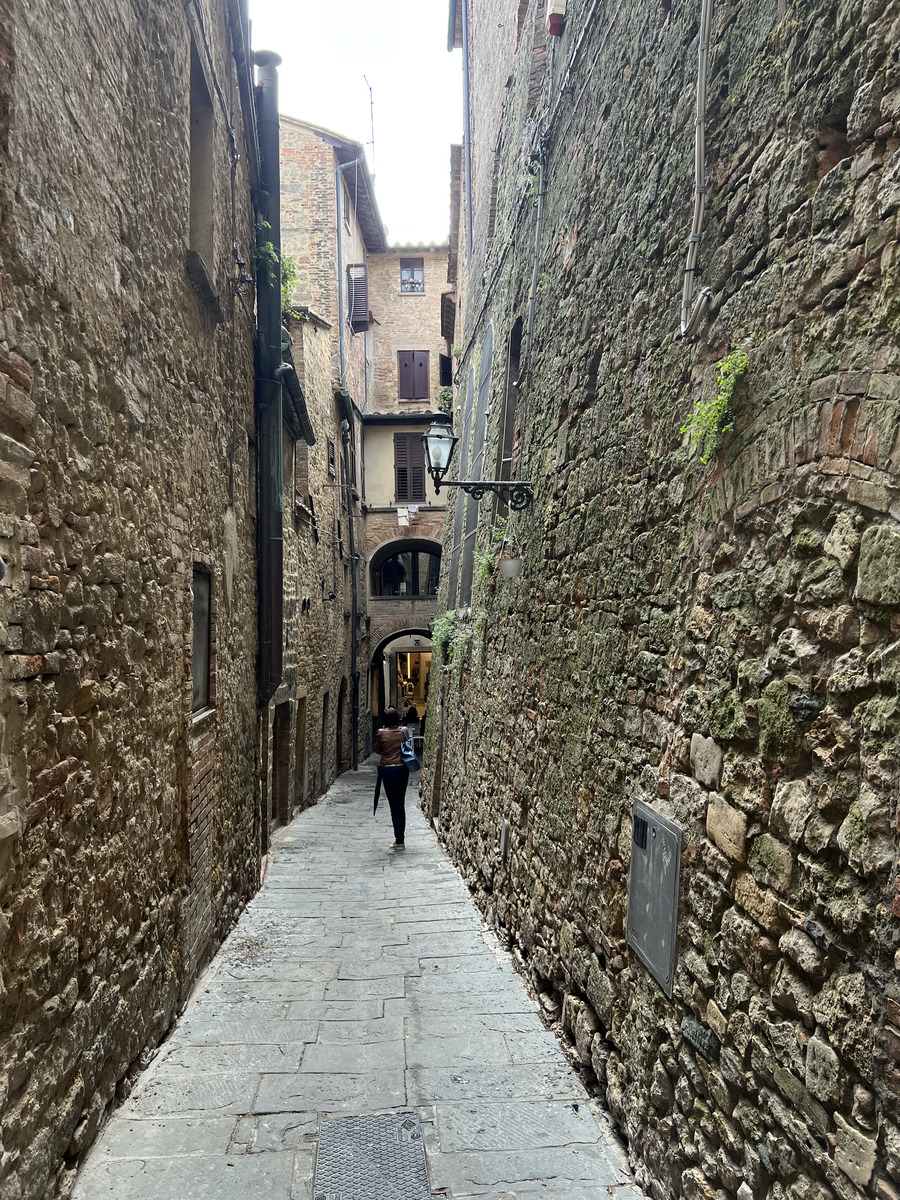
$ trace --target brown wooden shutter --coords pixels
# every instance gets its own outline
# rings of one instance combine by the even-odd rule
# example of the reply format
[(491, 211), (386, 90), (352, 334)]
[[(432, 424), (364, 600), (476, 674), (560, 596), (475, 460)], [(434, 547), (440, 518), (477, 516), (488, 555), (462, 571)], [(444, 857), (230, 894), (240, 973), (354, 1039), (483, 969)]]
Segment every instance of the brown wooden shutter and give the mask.
[(415, 385), (414, 364), (415, 356), (413, 352), (406, 352), (400, 351), (398, 355), (398, 395), (400, 399), (415, 399)]
[(354, 332), (366, 332), (369, 326), (367, 272), (367, 264), (352, 264), (347, 267), (348, 285), (348, 317), (351, 328)]
[(394, 434), (395, 473), (396, 495), (397, 501), (409, 501), (410, 497), (409, 490), (410, 476), (409, 465), (409, 446), (407, 434)]
[(429, 352), (415, 352), (413, 356), (414, 364), (414, 399), (427, 399), (429, 395)]
[(424, 447), (419, 434), (408, 434), (408, 452), (410, 493), (408, 499), (413, 502), (424, 501), (426, 497), (425, 490), (425, 468)]

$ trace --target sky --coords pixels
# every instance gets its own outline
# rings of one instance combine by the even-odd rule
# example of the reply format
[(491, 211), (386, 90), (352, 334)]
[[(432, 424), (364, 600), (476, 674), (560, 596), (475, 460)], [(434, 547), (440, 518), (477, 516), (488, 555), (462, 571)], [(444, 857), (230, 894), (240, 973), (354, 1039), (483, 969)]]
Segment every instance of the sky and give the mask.
[(461, 51), (447, 52), (449, 0), (298, 0), (248, 0), (253, 49), (276, 51), (284, 60), (279, 75), (279, 107), (283, 114), (306, 120), (363, 143), (372, 142), (369, 83), (374, 99), (374, 157), (371, 144), (366, 146), (369, 165), (375, 176), (375, 191), (390, 243), (445, 242), (449, 231), (449, 146), (462, 140)]

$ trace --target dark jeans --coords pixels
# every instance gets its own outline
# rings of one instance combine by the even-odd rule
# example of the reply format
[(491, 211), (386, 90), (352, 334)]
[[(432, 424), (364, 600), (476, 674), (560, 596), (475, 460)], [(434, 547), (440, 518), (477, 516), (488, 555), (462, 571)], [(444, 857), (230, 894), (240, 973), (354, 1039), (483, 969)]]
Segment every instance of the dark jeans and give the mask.
[(381, 774), (385, 791), (389, 803), (395, 836), (395, 841), (400, 844), (404, 843), (406, 818), (405, 813), (405, 796), (409, 775), (409, 769), (404, 765), (381, 767)]

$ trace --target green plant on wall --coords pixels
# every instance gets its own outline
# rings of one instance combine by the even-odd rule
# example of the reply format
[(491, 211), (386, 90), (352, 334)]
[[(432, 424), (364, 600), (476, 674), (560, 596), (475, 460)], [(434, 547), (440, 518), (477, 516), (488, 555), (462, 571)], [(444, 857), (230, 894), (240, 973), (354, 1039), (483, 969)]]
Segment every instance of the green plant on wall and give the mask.
[(280, 265), (281, 281), (282, 311), (284, 317), (290, 317), (294, 290), (297, 278), (296, 267), (292, 257), (277, 250), (274, 244), (267, 236), (271, 229), (271, 224), (261, 217), (256, 220), (256, 243), (253, 255), (255, 268), (266, 267), (271, 283), (277, 278)]
[(680, 432), (690, 434), (691, 445), (701, 446), (700, 461), (707, 464), (718, 447), (721, 434), (733, 429), (734, 417), (730, 407), (735, 385), (748, 366), (748, 354), (743, 350), (736, 350), (718, 364), (716, 393), (710, 400), (698, 400), (689, 418), (681, 427)]
[(481, 550), (476, 550), (474, 557), (475, 578), (479, 580), (485, 580), (491, 577), (494, 571), (496, 563), (496, 550), (491, 546)]
[(295, 263), (291, 256), (283, 253), (281, 257), (281, 278), (282, 310), (285, 315), (290, 316), (292, 309), (293, 294), (296, 285), (297, 275)]

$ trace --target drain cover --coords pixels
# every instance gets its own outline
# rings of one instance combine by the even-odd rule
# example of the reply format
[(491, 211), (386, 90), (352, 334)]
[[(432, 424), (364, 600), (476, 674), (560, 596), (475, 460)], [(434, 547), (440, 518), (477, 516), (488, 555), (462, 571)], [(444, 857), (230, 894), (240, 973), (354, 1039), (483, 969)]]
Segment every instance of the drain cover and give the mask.
[(402, 1114), (341, 1118), (325, 1122), (321, 1128), (316, 1157), (314, 1200), (432, 1200), (427, 1173), (421, 1126), (416, 1114)]

